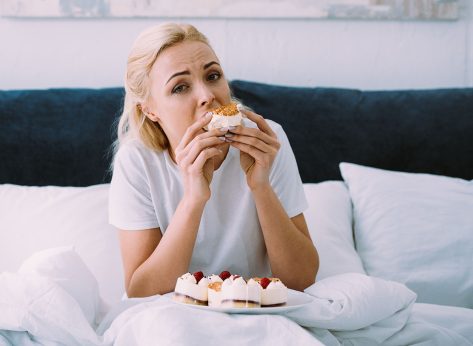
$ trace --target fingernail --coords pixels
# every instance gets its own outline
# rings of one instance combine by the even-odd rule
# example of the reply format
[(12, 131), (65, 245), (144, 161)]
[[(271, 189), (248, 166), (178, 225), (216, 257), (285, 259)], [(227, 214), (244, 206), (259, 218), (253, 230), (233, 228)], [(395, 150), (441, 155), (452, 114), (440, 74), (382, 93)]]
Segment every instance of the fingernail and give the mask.
[(226, 139), (225, 137), (217, 137), (218, 139), (224, 142)]
[(231, 126), (227, 128), (229, 129), (227, 130), (231, 131), (236, 129), (238, 127), (234, 126)]
[(233, 140), (229, 138), (225, 138), (225, 142), (233, 142)]
[(234, 135), (235, 134), (227, 133), (223, 136), (226, 138), (233, 137)]
[(227, 132), (229, 128), (227, 127), (223, 127), (219, 129), (221, 130), (219, 131), (226, 132)]

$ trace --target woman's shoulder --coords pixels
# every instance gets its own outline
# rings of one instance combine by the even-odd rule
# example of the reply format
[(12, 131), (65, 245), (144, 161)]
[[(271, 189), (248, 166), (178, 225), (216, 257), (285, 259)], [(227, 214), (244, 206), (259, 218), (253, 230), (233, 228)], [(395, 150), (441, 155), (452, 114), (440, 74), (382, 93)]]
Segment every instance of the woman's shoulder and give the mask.
[(141, 163), (146, 162), (155, 161), (164, 155), (163, 152), (159, 152), (150, 148), (146, 147), (140, 140), (136, 139), (130, 139), (123, 143), (121, 143), (119, 148), (116, 153), (115, 157), (115, 161), (127, 162), (135, 164), (141, 162)]

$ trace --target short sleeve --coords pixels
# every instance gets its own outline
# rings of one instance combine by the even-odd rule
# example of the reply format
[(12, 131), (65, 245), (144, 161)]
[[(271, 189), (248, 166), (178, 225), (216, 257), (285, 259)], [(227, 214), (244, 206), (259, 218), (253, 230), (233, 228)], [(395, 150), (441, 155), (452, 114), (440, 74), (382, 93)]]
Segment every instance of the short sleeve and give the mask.
[(120, 230), (140, 230), (159, 227), (151, 196), (149, 179), (147, 175), (147, 163), (144, 156), (141, 151), (146, 149), (136, 147), (130, 144), (125, 144), (120, 148), (115, 157), (113, 170), (113, 174), (110, 186), (109, 199), (109, 222)]
[(286, 134), (280, 125), (272, 121), (268, 120), (268, 122), (277, 135), (279, 141), (281, 145), (273, 165), (270, 175), (270, 182), (274, 190), (281, 202), (289, 217), (293, 217), (298, 215), (308, 208), (308, 203), (304, 192), (303, 185), (299, 172), (296, 160), (289, 141)]

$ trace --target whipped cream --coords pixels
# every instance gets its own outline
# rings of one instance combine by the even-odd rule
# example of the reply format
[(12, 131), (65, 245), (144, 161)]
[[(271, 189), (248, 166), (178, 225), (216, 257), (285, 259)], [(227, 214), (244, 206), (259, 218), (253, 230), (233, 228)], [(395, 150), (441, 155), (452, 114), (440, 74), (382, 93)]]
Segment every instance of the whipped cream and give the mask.
[(263, 306), (272, 305), (283, 304), (287, 302), (287, 287), (279, 280), (272, 280), (266, 288), (267, 289), (262, 289), (261, 296), (261, 305)]
[(199, 282), (197, 285), (200, 287), (202, 287), (207, 288), (209, 284), (209, 280), (205, 277), (203, 277)]
[(213, 274), (207, 277), (207, 278), (210, 283), (217, 282), (223, 282), (223, 281), (220, 277), (220, 276)]
[(221, 289), (222, 283), (217, 281), (216, 282), (210, 283), (208, 287), (208, 305), (213, 307), (217, 307), (221, 306), (222, 297), (222, 293)]
[(261, 296), (262, 288), (260, 284), (251, 278), (247, 283), (247, 300), (251, 302), (253, 302), (259, 305), (261, 301)]
[(259, 306), (261, 298), (261, 288), (259, 284), (255, 281), (250, 279), (248, 283), (241, 277), (232, 276), (224, 281), (222, 285), (222, 305), (232, 305), (236, 301), (237, 301), (244, 306), (249, 307), (248, 303)]
[(205, 277), (200, 280), (198, 285), (194, 276), (190, 273), (186, 273), (177, 279), (175, 289), (175, 293), (181, 294), (192, 298), (197, 300), (204, 301), (204, 302), (208, 300), (208, 294), (207, 289), (208, 285), (208, 281)]

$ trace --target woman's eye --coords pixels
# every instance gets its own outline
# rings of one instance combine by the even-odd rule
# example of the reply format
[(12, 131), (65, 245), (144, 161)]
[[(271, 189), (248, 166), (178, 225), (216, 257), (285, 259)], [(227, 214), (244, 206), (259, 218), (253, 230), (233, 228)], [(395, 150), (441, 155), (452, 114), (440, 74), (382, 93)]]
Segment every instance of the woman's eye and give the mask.
[(178, 93), (176, 94), (184, 92), (186, 89), (187, 91), (187, 87), (188, 86), (180, 84), (182, 85), (178, 85), (172, 89), (172, 92), (173, 94)]
[(221, 76), (221, 74), (217, 72), (216, 72), (209, 74), (207, 78), (208, 78), (209, 81), (213, 81), (218, 80)]

